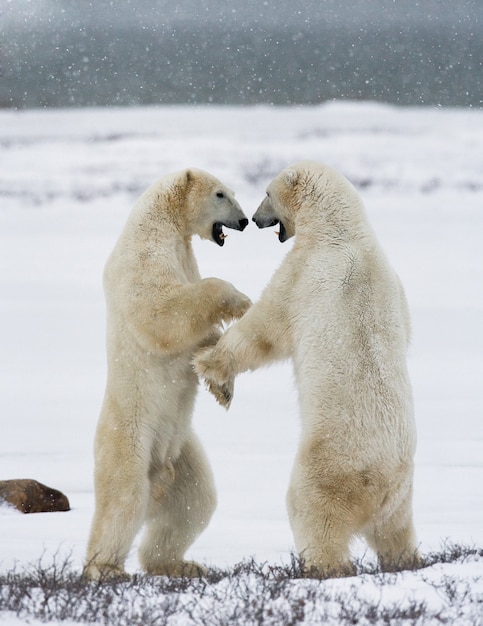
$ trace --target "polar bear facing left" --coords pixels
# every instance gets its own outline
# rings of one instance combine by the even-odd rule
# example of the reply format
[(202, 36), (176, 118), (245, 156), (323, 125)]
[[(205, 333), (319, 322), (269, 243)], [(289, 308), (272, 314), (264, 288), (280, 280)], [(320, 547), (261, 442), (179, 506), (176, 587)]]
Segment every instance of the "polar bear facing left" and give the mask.
[(306, 161), (283, 170), (268, 186), (267, 195), (252, 218), (261, 229), (279, 223), (279, 241), (284, 242), (294, 235), (295, 243), (259, 299), (244, 316), (226, 331), (215, 348), (205, 347), (195, 359), (197, 370), (211, 385), (222, 385), (236, 374), (285, 359), (292, 359), (299, 398), (302, 433), (287, 496), (287, 507), (297, 549), (305, 564), (307, 574), (316, 576), (347, 575), (355, 572), (350, 556), (350, 541), (356, 536), (363, 536), (376, 553), (384, 570), (415, 567), (419, 562), (412, 510), (413, 469), (416, 440), (412, 395), (406, 359), (410, 330), (409, 313), (403, 287), (376, 238), (356, 190), (341, 174), (322, 164)]
[[(198, 380), (191, 363), (195, 350), (217, 343), (221, 333), (221, 323), (241, 317), (250, 306), (250, 300), (230, 283), (216, 278), (201, 278), (191, 245), (192, 235), (196, 234), (221, 246), (224, 242), (223, 226), (243, 231), (248, 222), (231, 190), (211, 175), (200, 170), (191, 169), (165, 176), (145, 191), (134, 207), (105, 267), (104, 279), (107, 313), (107, 383), (95, 439), (95, 508), (83, 576), (92, 580), (125, 576), (124, 564), (136, 534), (145, 525), (139, 556), (142, 569), (153, 575), (196, 576), (202, 571), (199, 565), (184, 560), (185, 551), (208, 524), (216, 505), (216, 497), (211, 469), (191, 424)], [(226, 398), (230, 398), (233, 381), (211, 390)]]

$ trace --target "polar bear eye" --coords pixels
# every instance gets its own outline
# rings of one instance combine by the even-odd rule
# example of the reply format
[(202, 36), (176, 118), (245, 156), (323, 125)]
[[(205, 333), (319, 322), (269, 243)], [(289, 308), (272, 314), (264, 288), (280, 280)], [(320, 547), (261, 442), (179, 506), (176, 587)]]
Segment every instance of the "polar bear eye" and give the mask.
[(222, 191), (218, 191), (217, 193), (216, 191), (216, 197), (220, 198), (224, 198), (224, 193)]
[(270, 193), (267, 191), (266, 193), (267, 197), (270, 197)]

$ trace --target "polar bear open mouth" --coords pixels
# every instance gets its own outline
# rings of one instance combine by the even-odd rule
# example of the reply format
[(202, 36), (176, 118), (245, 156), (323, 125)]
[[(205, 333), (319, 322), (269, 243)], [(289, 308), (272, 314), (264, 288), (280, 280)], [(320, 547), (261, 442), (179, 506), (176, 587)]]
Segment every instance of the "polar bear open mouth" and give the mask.
[(277, 234), (280, 242), (284, 243), (287, 239), (287, 233), (284, 225), (282, 221), (279, 221), (279, 227), (280, 225), (279, 231), (275, 231), (275, 234)]
[(282, 221), (277, 217), (271, 218), (269, 217), (265, 218), (257, 216), (256, 212), (252, 219), (260, 229), (276, 226), (278, 223), (280, 227), (278, 231), (275, 231), (275, 233), (278, 237), (280, 242), (285, 242), (288, 238), (286, 229)]
[(270, 225), (269, 223), (269, 226), (273, 226), (277, 224), (279, 224), (279, 230), (274, 232), (278, 237), (279, 241), (283, 243), (284, 242), (288, 239), (286, 229), (282, 221), (277, 219), (274, 219)]
[(220, 246), (224, 246), (224, 240), (227, 236), (223, 231), (223, 224), (219, 222), (215, 222), (213, 225), (212, 230), (212, 237), (215, 243), (216, 243)]
[(248, 219), (244, 218), (236, 222), (228, 224), (221, 222), (215, 222), (212, 227), (212, 237), (215, 243), (216, 243), (220, 246), (224, 246), (224, 241), (228, 235), (223, 232), (223, 227), (231, 228), (237, 230), (243, 231), (248, 224)]

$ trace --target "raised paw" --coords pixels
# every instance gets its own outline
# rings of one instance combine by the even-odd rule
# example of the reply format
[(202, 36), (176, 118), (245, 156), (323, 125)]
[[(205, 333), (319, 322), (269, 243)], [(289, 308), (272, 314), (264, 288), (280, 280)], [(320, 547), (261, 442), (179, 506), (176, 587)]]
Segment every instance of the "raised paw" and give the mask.
[(229, 288), (222, 298), (223, 318), (224, 321), (230, 321), (233, 319), (239, 319), (245, 314), (252, 304), (251, 300), (244, 294), (236, 289), (233, 285), (229, 285)]
[[(209, 347), (201, 350), (197, 353), (193, 360), (194, 369), (199, 376), (203, 378), (208, 387), (223, 389), (229, 382), (230, 378), (233, 378), (233, 374), (230, 370), (227, 359), (223, 357), (223, 355), (218, 348)], [(229, 386), (226, 391), (230, 391)]]
[(208, 390), (215, 398), (220, 405), (228, 409), (231, 403), (234, 391), (234, 375), (230, 372), (230, 368), (226, 364), (218, 349), (210, 347), (202, 350), (196, 355), (193, 361), (194, 368), (196, 372), (204, 381)]
[(217, 402), (227, 410), (230, 406), (234, 393), (234, 379), (230, 378), (227, 382), (222, 385), (218, 385), (218, 384), (212, 381), (206, 381), (206, 385), (208, 390), (214, 397)]

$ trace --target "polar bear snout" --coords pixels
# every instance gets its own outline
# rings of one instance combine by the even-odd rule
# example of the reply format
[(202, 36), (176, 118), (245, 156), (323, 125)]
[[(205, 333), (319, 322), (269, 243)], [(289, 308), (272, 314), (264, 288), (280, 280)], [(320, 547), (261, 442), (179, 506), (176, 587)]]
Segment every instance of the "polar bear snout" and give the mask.
[(267, 195), (261, 203), (254, 214), (252, 219), (256, 224), (258, 228), (265, 228), (270, 227), (276, 225), (279, 221), (279, 217), (276, 212), (274, 208), (270, 197), (267, 192)]
[(238, 221), (238, 226), (237, 230), (243, 231), (249, 223), (249, 221), (247, 218), (243, 218)]
[(271, 198), (267, 192), (267, 197), (262, 202), (252, 217), (252, 222), (253, 220), (259, 229), (266, 228), (280, 224), (280, 230), (274, 234), (277, 234), (280, 242), (286, 241), (289, 237), (285, 226), (273, 206)]
[(272, 218), (268, 216), (266, 217), (260, 217), (255, 214), (252, 218), (252, 220), (257, 226), (260, 229), (274, 226), (278, 224), (279, 222), (278, 218)]

